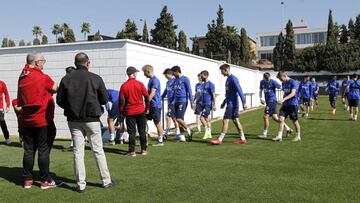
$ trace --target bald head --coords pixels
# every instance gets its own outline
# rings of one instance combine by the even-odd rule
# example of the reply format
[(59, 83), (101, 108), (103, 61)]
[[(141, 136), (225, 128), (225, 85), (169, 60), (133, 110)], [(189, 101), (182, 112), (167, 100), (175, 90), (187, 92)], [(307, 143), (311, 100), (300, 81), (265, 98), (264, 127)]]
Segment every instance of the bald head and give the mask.
[(75, 59), (75, 65), (78, 66), (84, 66), (88, 68), (89, 66), (89, 58), (87, 54), (83, 52), (79, 52), (81, 53), (76, 54)]

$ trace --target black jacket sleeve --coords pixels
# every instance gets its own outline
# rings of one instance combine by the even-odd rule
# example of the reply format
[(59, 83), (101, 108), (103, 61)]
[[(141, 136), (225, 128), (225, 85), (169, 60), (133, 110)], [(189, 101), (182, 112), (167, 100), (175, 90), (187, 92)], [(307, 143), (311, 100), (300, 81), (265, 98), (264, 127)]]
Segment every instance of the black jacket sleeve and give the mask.
[(99, 103), (102, 105), (106, 105), (104, 104), (108, 103), (109, 99), (108, 97), (107, 90), (103, 81), (102, 78), (99, 77), (99, 89), (97, 90)]
[(58, 106), (64, 109), (66, 105), (66, 98), (67, 98), (66, 94), (66, 90), (64, 86), (64, 78), (63, 78), (60, 83), (57, 94), (56, 98), (56, 102)]

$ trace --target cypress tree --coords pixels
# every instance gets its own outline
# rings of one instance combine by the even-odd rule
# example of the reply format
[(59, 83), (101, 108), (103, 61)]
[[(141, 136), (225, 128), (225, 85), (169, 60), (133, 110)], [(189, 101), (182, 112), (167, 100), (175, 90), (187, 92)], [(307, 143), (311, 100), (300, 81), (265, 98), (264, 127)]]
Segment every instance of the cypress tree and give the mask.
[(359, 40), (360, 42), (360, 14), (358, 15), (357, 15), (354, 25), (354, 32), (353, 30), (354, 34), (354, 38), (355, 40)]
[(354, 40), (354, 35), (355, 29), (354, 22), (352, 18), (350, 18), (348, 25), (348, 30), (350, 41), (353, 40)]
[(295, 37), (293, 27), (291, 20), (289, 20), (286, 26), (286, 35), (284, 43), (284, 66), (282, 69), (288, 70), (292, 70), (293, 68), (295, 57), (295, 51), (296, 53), (295, 44)]
[(273, 50), (273, 59), (274, 69), (277, 70), (284, 70), (284, 42), (285, 40), (282, 33), (281, 31), (278, 37), (278, 43), (277, 41), (276, 45)]
[(220, 4), (217, 13), (217, 17), (216, 21), (212, 20), (211, 24), (208, 24), (208, 31), (206, 35), (207, 41), (206, 47), (207, 47), (206, 53), (207, 57), (212, 58), (218, 60), (225, 60), (227, 59), (228, 51), (225, 45), (225, 39), (226, 29), (224, 25), (224, 11)]
[(184, 52), (186, 52), (187, 46), (187, 38), (185, 33), (183, 33), (185, 32), (181, 30), (178, 35), (178, 50)]
[(139, 41), (141, 40), (141, 36), (137, 33), (137, 27), (134, 21), (127, 19), (127, 21), (125, 23), (125, 29), (123, 29), (120, 33), (119, 31), (116, 37), (118, 39), (129, 39)]
[(240, 35), (240, 41), (241, 39), (240, 46), (240, 58), (241, 62), (245, 64), (249, 64), (252, 62), (253, 56), (253, 51), (252, 53), (250, 42), (246, 32), (245, 28), (241, 28)]
[(142, 42), (147, 43), (149, 43), (149, 35), (146, 21), (145, 19), (143, 29)]
[(342, 24), (340, 29), (341, 29), (340, 42), (340, 44), (343, 44), (348, 43), (349, 37), (349, 30), (348, 32), (347, 28), (345, 24)]
[(196, 35), (192, 40), (193, 42), (192, 46), (192, 50), (191, 53), (195, 55), (200, 55), (199, 48), (199, 39)]
[(48, 39), (46, 35), (43, 35), (42, 38), (41, 44), (43, 45), (48, 44)]

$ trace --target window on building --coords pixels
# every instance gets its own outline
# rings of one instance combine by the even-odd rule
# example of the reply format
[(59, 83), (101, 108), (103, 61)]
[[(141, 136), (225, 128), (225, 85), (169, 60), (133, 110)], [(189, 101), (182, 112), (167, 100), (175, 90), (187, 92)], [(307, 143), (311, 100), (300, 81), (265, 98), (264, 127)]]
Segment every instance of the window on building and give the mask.
[(273, 61), (273, 53), (261, 53), (260, 56), (261, 61), (262, 60), (266, 59), (270, 61)]
[(325, 43), (326, 41), (326, 32), (318, 32), (316, 33), (309, 33), (297, 34), (296, 37), (296, 44), (314, 44)]
[(260, 42), (262, 47), (267, 46), (274, 46), (276, 45), (278, 36), (262, 36), (264, 37), (260, 37)]

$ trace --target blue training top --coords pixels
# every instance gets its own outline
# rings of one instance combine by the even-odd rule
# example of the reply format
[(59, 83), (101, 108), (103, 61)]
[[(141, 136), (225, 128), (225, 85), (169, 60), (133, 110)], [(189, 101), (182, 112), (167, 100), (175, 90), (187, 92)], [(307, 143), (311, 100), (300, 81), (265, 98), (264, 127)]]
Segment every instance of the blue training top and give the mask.
[(191, 88), (190, 81), (186, 76), (182, 76), (180, 77), (175, 79), (173, 86), (174, 92), (174, 102), (177, 103), (186, 103), (188, 98), (191, 104), (193, 103), (193, 97)]
[(312, 95), (312, 93), (311, 82), (309, 81), (301, 81), (299, 85), (299, 96), (302, 98), (306, 99), (310, 99)]
[(349, 86), (348, 99), (352, 99), (359, 100), (360, 98), (360, 80), (355, 80), (357, 81), (351, 80), (350, 80), (348, 84), (349, 84)]
[(208, 81), (202, 84), (202, 89), (201, 93), (202, 95), (201, 97), (202, 101), (202, 105), (207, 105), (212, 106), (213, 103), (212, 102), (214, 98), (213, 99), (213, 95), (215, 92), (215, 85), (210, 81)]
[[(297, 91), (298, 90), (298, 86), (297, 82), (293, 79), (291, 79), (282, 83), (282, 88), (284, 92), (284, 97), (288, 96), (292, 91), (293, 90)], [(295, 96), (287, 100), (283, 103), (283, 106), (298, 106), (298, 94), (295, 94)]]
[(108, 112), (110, 112), (110, 107), (109, 103), (110, 101), (113, 104), (118, 102), (119, 98), (119, 91), (117, 90), (111, 89), (107, 89), (107, 93), (109, 98), (109, 101), (105, 106), (105, 107)]
[(275, 103), (277, 102), (276, 91), (276, 89), (281, 89), (281, 85), (276, 81), (272, 79), (270, 79), (267, 83), (265, 80), (261, 80), (260, 83), (260, 90), (264, 91), (265, 99), (266, 104)]
[(163, 100), (166, 96), (167, 98), (168, 104), (173, 104), (174, 100), (174, 93), (173, 86), (175, 79), (176, 78), (171, 78), (173, 79), (168, 80), (166, 84), (166, 87), (161, 97), (162, 97)]
[(162, 108), (162, 102), (160, 94), (161, 90), (160, 82), (158, 78), (156, 76), (152, 76), (154, 77), (151, 77), (148, 83), (147, 90), (148, 88), (148, 92), (150, 95), (152, 88), (156, 89), (156, 92), (154, 96), (150, 102), (150, 107), (153, 108)]
[(339, 82), (338, 82), (335, 80), (330, 80), (327, 85), (326, 88), (328, 93), (331, 95), (337, 96), (338, 95), (340, 90), (340, 86)]
[(225, 98), (227, 106), (228, 107), (239, 107), (239, 99), (238, 97), (240, 96), (243, 106), (246, 104), (246, 100), (239, 82), (238, 78), (232, 74), (227, 78), (226, 83), (226, 93)]

